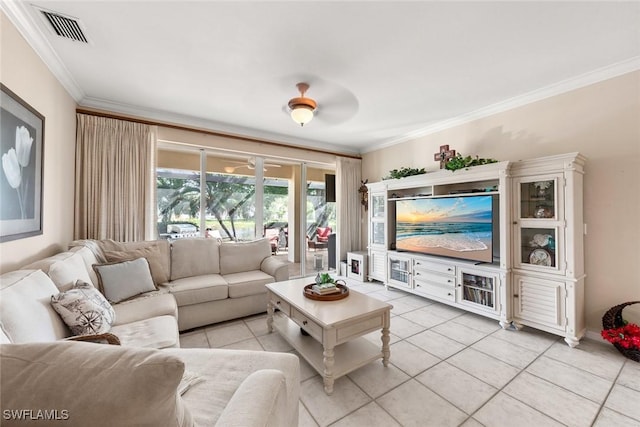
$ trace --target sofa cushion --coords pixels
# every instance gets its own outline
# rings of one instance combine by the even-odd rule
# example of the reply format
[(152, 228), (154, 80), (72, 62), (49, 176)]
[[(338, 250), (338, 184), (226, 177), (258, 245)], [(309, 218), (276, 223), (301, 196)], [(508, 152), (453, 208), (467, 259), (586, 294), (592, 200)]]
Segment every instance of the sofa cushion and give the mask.
[(237, 298), (259, 294), (266, 293), (266, 289), (265, 284), (275, 282), (274, 278), (260, 270), (251, 271), (229, 274), (224, 276), (224, 279), (229, 283), (229, 298)]
[(108, 251), (121, 251), (125, 252), (134, 251), (143, 248), (157, 248), (160, 254), (160, 263), (164, 268), (164, 277), (167, 278), (161, 282), (167, 281), (170, 276), (170, 262), (171, 248), (170, 243), (166, 240), (154, 240), (130, 242), (119, 242), (109, 239), (96, 241), (104, 254)]
[(113, 305), (116, 316), (115, 321), (112, 326), (129, 323), (153, 317), (167, 315), (177, 318), (178, 312), (176, 301), (174, 297), (165, 289), (158, 291), (146, 293), (138, 297)]
[(171, 293), (175, 298), (178, 306), (183, 306), (218, 300), (223, 300), (228, 298), (228, 284), (226, 280), (218, 274), (208, 274), (197, 276), (184, 278), (173, 281), (167, 285)]
[(130, 323), (112, 326), (110, 332), (119, 338), (123, 346), (141, 347), (150, 348), (160, 348), (179, 347), (179, 335), (177, 323), (175, 318), (171, 316), (158, 316)]
[(58, 288), (42, 270), (18, 270), (0, 275), (0, 321), (5, 332), (13, 343), (19, 343), (41, 341), (53, 341), (70, 336), (70, 331), (50, 304), (51, 297), (59, 293)]
[(268, 239), (261, 239), (249, 242), (223, 242), (220, 247), (220, 273), (224, 275), (254, 270), (260, 270), (260, 266), (263, 260), (271, 255), (271, 246)]
[(53, 281), (60, 291), (64, 291), (72, 288), (78, 280), (96, 285), (92, 280), (89, 274), (83, 258), (82, 254), (77, 251), (66, 251), (27, 265), (24, 269), (38, 269), (44, 271)]
[(220, 274), (220, 255), (219, 250), (220, 244), (217, 239), (195, 238), (179, 239), (171, 243), (171, 280), (175, 280), (188, 277), (211, 274)]
[(92, 266), (98, 275), (100, 290), (110, 302), (115, 303), (119, 302), (143, 293), (156, 290), (150, 271), (148, 261), (144, 258), (139, 258), (135, 260), (108, 264), (96, 265)]
[(286, 397), (287, 407), (286, 421), (281, 425), (288, 426), (298, 426), (300, 374), (300, 363), (298, 357), (289, 353), (262, 352), (245, 350), (209, 349), (165, 349), (163, 353), (178, 356), (185, 364), (185, 369), (205, 379), (205, 381), (193, 387), (182, 396), (185, 403), (189, 408), (196, 425), (215, 425), (234, 394), (245, 380), (254, 372), (264, 369), (274, 369), (282, 372), (285, 378), (287, 393)]
[(90, 283), (94, 285), (94, 287), (98, 288), (98, 279), (96, 274), (92, 267), (94, 264), (103, 263), (107, 261), (102, 258), (98, 258), (93, 251), (89, 247), (81, 246), (76, 246), (74, 247), (70, 247), (69, 251), (74, 252), (80, 255), (83, 259), (86, 269), (91, 280)]
[[(190, 413), (177, 391), (185, 369), (184, 364), (178, 357), (156, 350), (77, 342), (61, 342), (52, 343), (8, 344), (0, 346), (2, 408), (44, 410), (57, 410), (60, 417), (66, 416), (69, 420), (61, 420), (59, 425), (94, 426), (99, 427), (132, 425), (143, 426), (192, 426), (193, 422)], [(4, 425), (25, 425), (24, 421), (2, 420)]]
[(104, 254), (108, 263), (117, 262), (130, 261), (139, 258), (145, 258), (148, 262), (152, 277), (157, 290), (159, 285), (168, 281), (170, 277), (166, 274), (160, 250), (157, 246), (150, 246), (124, 251), (105, 251)]
[(93, 285), (78, 280), (73, 288), (51, 297), (51, 303), (54, 308), (74, 335), (92, 335), (106, 333), (111, 329), (111, 326), (115, 319), (115, 313), (111, 305)]

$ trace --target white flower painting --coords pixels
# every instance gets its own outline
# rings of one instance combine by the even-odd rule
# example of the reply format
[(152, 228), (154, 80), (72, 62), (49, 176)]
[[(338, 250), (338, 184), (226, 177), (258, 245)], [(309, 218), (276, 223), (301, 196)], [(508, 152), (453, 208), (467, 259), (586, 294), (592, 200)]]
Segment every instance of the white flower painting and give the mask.
[(21, 219), (26, 219), (26, 211), (25, 207), (28, 182), (27, 176), (24, 180), (22, 176), (23, 168), (27, 167), (30, 160), (31, 148), (33, 140), (27, 128), (23, 126), (16, 126), (15, 139), (15, 148), (11, 148), (8, 152), (2, 155), (2, 165), (5, 176), (11, 187), (17, 191), (21, 215)]
[(42, 234), (43, 164), (44, 130), (45, 118), (17, 95), (0, 82), (0, 154), (2, 166), (0, 172), (0, 242), (4, 242)]

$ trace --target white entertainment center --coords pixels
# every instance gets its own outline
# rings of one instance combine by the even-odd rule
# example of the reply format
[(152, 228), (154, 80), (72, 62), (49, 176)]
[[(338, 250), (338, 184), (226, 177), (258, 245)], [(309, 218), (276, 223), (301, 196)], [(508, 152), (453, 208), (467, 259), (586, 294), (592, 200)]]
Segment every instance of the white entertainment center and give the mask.
[[(512, 162), (506, 161), (454, 171), (445, 170), (369, 184), (368, 235), (369, 279), (382, 281), (386, 285), (498, 320), (503, 328), (528, 326), (562, 336), (570, 347), (576, 346), (585, 333), (584, 310), (584, 263), (583, 245), (585, 228), (582, 210), (583, 179), (585, 158), (577, 152), (562, 155)], [(459, 257), (440, 256), (396, 249), (396, 203), (424, 199), (461, 198), (480, 195), (493, 196), (493, 262), (482, 262), (464, 259), (467, 254), (461, 252)]]

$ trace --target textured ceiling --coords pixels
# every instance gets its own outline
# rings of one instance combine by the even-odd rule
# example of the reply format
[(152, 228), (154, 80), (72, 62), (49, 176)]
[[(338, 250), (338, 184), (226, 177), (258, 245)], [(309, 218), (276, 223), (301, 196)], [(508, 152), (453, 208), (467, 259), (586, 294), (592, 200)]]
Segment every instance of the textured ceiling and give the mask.
[[(640, 68), (640, 2), (365, 2), (127, 1), (38, 1), (4, 1), (2, 7), (80, 105), (295, 144), (355, 153), (399, 142), (460, 121), (544, 97)], [(89, 40), (89, 45), (60, 38), (53, 33), (34, 5), (79, 19)], [(302, 80), (312, 85), (307, 94), (319, 103), (316, 118), (302, 129), (285, 112), (288, 99), (297, 96), (295, 85)]]

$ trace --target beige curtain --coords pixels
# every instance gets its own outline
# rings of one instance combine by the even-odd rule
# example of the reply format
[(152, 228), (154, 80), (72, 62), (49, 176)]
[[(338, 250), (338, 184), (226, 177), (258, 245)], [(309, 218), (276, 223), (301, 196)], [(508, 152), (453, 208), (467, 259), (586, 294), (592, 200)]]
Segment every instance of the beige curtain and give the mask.
[(112, 239), (118, 241), (136, 241), (156, 238), (155, 164), (156, 160), (156, 127), (120, 120), (77, 113), (75, 213), (74, 239)]
[(339, 261), (347, 259), (347, 252), (360, 250), (361, 242), (361, 223), (364, 210), (361, 205), (358, 190), (361, 184), (361, 160), (348, 158), (337, 157), (336, 178), (337, 221), (337, 233), (336, 237), (337, 245), (336, 251), (337, 259), (337, 266), (340, 266)]

